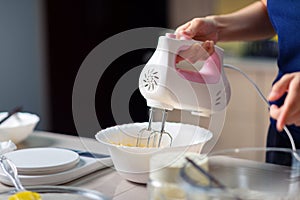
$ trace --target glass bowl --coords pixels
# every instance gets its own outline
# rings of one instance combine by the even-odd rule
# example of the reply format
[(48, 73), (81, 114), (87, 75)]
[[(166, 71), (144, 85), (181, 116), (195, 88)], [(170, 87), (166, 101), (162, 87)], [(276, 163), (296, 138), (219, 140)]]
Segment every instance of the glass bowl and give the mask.
[(289, 149), (277, 148), (243, 148), (239, 149), (231, 149), (215, 152), (208, 154), (208, 163), (209, 169), (207, 173), (219, 181), (224, 188), (221, 187), (210, 180), (203, 183), (193, 179), (189, 174), (187, 167), (183, 167), (180, 172), (180, 184), (187, 196), (187, 200), (202, 199), (223, 199), (263, 200), (270, 199), (274, 200), (281, 199), (300, 199), (300, 165), (296, 153)]
[[(35, 186), (33, 187), (26, 187), (27, 190), (39, 193), (41, 196), (42, 200), (72, 200), (107, 200), (110, 198), (105, 197), (103, 194), (92, 190), (82, 189), (74, 187), (58, 186)], [(8, 190), (6, 191), (0, 192), (0, 199), (8, 199), (8, 197), (12, 195), (16, 192), (13, 188), (12, 190)]]

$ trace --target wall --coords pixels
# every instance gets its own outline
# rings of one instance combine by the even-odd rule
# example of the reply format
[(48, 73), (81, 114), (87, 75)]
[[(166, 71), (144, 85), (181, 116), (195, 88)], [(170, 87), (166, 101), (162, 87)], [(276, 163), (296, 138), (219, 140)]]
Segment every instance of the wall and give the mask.
[(43, 5), (41, 0), (28, 0), (24, 1), (16, 0), (1, 0), (0, 4), (0, 85), (1, 98), (0, 99), (0, 110), (5, 111), (9, 110), (19, 105), (23, 106), (24, 111), (36, 113), (41, 117), (41, 121), (38, 127), (43, 129), (47, 129), (47, 94), (45, 74), (45, 67), (43, 23), (43, 16), (42, 9)]
[[(269, 124), (269, 118), (268, 105), (260, 97), (254, 88), (246, 78), (237, 72), (226, 68), (225, 71), (231, 86), (231, 98), (228, 105), (223, 129), (219, 139), (213, 150), (218, 150), (230, 148), (255, 147), (265, 147), (267, 132)], [(267, 97), (271, 89), (271, 85), (277, 73), (276, 59), (267, 59), (251, 57), (249, 58), (237, 58), (225, 57), (224, 62), (235, 66), (241, 69), (245, 73), (254, 81), (265, 97)]]
[(169, 28), (175, 29), (180, 25), (196, 17), (207, 16), (205, 15), (212, 14), (213, 10), (213, 1), (209, 0), (189, 0), (185, 1), (181, 0), (168, 0), (168, 14)]
[(213, 1), (214, 3), (214, 14), (223, 14), (233, 12), (246, 6), (258, 0), (245, 0), (241, 1), (231, 0), (215, 0)]
[[(110, 37), (123, 31), (139, 27), (166, 27), (166, 0), (152, 1), (129, 0), (131, 1), (107, 0), (47, 0), (46, 3), (48, 38), (49, 72), (49, 81), (50, 85), (49, 90), (50, 97), (49, 104), (51, 108), (50, 113), (51, 131), (73, 135), (77, 135), (72, 112), (72, 95), (74, 83), (78, 70), (88, 54), (99, 44)], [(122, 55), (116, 59), (108, 66), (96, 66), (101, 70), (105, 71), (99, 79), (95, 96), (95, 109), (97, 114), (99, 125), (103, 128), (113, 126), (120, 122), (114, 119), (114, 114), (112, 108), (112, 97), (116, 85), (127, 72), (136, 67), (146, 63), (145, 58), (153, 53), (153, 49), (140, 49)], [(131, 115), (126, 122), (122, 120), (122, 123), (128, 123), (132, 121), (145, 121), (147, 118), (147, 109), (145, 99), (137, 92), (131, 96), (130, 103), (124, 110), (128, 108)], [(83, 131), (79, 131), (85, 136), (94, 138), (95, 133), (99, 131), (97, 125), (96, 128), (90, 126)], [(106, 59), (106, 54), (99, 56), (99, 60)], [(127, 115), (119, 110), (118, 116), (122, 116)], [(158, 43), (155, 39), (153, 46)]]
[(255, 1), (256, 0), (245, 0), (241, 1), (233, 0), (189, 0), (185, 1), (181, 0), (168, 0), (168, 13), (169, 27), (175, 29), (180, 25), (196, 17), (201, 17), (206, 16), (212, 14), (223, 14), (235, 11), (245, 6), (246, 6)]

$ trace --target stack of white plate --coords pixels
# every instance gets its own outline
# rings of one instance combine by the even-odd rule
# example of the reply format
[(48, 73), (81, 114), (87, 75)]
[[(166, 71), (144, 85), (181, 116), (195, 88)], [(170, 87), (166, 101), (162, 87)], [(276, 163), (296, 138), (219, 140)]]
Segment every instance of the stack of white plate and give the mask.
[[(111, 166), (111, 161), (109, 157), (107, 158), (99, 159), (84, 157), (79, 156), (79, 154), (71, 150), (58, 148), (29, 148), (6, 153), (5, 156), (9, 159), (16, 165), (18, 172), (20, 180), (24, 185), (46, 185), (51, 184), (53, 185), (65, 183), (81, 177), (95, 171), (106, 167)], [(3, 171), (0, 171), (0, 181), (8, 185), (12, 185), (11, 181), (6, 176)]]

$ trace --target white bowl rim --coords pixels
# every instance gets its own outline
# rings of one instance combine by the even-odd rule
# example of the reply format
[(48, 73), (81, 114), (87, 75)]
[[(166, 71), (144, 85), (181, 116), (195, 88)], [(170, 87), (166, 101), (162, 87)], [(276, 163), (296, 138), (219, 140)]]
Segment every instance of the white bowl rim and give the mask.
[[(40, 121), (40, 117), (36, 114), (31, 113), (27, 112), (18, 112), (18, 114), (25, 116), (29, 116), (31, 120), (25, 121), (19, 124), (15, 124), (2, 126), (0, 124), (0, 129), (7, 129), (11, 128), (22, 127), (34, 124), (39, 122)], [(7, 112), (0, 112), (0, 115), (3, 115), (9, 113)]]
[[(142, 148), (144, 147), (127, 146), (125, 145), (123, 146), (107, 142), (104, 141), (99, 139), (98, 136), (99, 135), (112, 129), (118, 128), (119, 127), (123, 127), (135, 125), (139, 125), (148, 124), (148, 122), (139, 122), (137, 123), (131, 123), (118, 125), (110, 127), (107, 128), (99, 131), (97, 133), (95, 136), (96, 140), (103, 144), (108, 146), (113, 147), (124, 149), (133, 149), (131, 150), (138, 149), (144, 149)], [(207, 135), (206, 140), (202, 142), (204, 143), (210, 140), (213, 136), (212, 132), (207, 129), (203, 128), (199, 126), (189, 124), (174, 122), (166, 122), (166, 124), (179, 124), (187, 126), (195, 127), (199, 129), (203, 129), (206, 131)], [(150, 150), (159, 149), (156, 147), (147, 147), (147, 148), (143, 148), (145, 149)], [(172, 147), (167, 146), (169, 147), (163, 147), (164, 149), (173, 148), (175, 147), (170, 146)], [(195, 143), (188, 146), (192, 146), (200, 144), (201, 143)], [(178, 148), (186, 146), (187, 145), (183, 145), (181, 146), (177, 146), (174, 148)]]

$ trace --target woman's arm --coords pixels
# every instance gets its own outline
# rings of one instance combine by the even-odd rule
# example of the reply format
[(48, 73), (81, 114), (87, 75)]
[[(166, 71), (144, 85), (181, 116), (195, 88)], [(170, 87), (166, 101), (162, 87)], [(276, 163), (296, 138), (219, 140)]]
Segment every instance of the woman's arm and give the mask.
[(275, 32), (271, 23), (268, 15), (266, 6), (268, 1), (263, 0), (254, 3), (238, 11), (229, 14), (212, 16), (210, 17), (215, 21), (218, 31), (218, 41), (230, 41), (243, 40), (250, 41), (268, 38), (274, 36)]
[(271, 23), (268, 16), (266, 5), (266, 0), (261, 0), (263, 1), (258, 1), (238, 11), (229, 14), (208, 16), (201, 18), (195, 18), (183, 25), (177, 28), (176, 33), (178, 39), (183, 36), (195, 39), (200, 41), (211, 40), (215, 42), (222, 41), (238, 41), (243, 40), (250, 41), (268, 38), (273, 36), (275, 33)]

